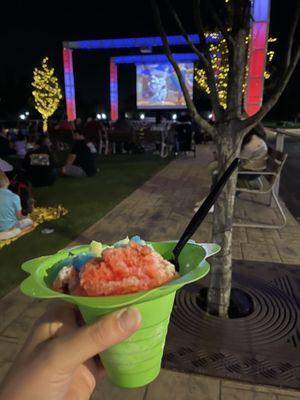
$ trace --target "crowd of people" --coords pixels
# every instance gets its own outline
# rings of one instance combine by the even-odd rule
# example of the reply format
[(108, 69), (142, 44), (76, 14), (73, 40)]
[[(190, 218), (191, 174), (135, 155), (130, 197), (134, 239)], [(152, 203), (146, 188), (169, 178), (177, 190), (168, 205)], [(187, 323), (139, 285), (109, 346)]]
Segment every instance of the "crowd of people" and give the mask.
[[(124, 141), (116, 146), (119, 152), (141, 152), (145, 150), (138, 141), (132, 140), (136, 127), (133, 122), (126, 118), (126, 114), (121, 112), (119, 119), (115, 122), (101, 121), (96, 118), (89, 118), (84, 122), (79, 118), (73, 122), (69, 122), (63, 119), (57, 123), (49, 123), (48, 132), (43, 134), (40, 124), (23, 122), (17, 130), (0, 126), (0, 239), (7, 239), (16, 236), (23, 230), (29, 229), (32, 224), (28, 216), (33, 210), (34, 204), (33, 187), (53, 185), (58, 175), (79, 178), (94, 176), (97, 171), (95, 158), (98, 151), (97, 147), (101, 135), (107, 135), (107, 129), (124, 134)], [(58, 152), (66, 149), (63, 141), (52, 142), (63, 134), (67, 134), (70, 139), (68, 153), (63, 161), (57, 159)], [(167, 122), (159, 115), (153, 126), (154, 130), (167, 131)]]
[[(33, 210), (34, 204), (33, 187), (53, 185), (58, 175), (78, 178), (92, 176), (97, 172), (95, 155), (97, 151), (93, 143), (86, 138), (87, 134), (91, 132), (92, 121), (87, 121), (86, 127), (79, 127), (65, 124), (72, 135), (72, 146), (62, 164), (58, 161), (57, 154), (49, 135), (37, 130), (31, 132), (30, 125), (21, 128), (17, 130), (0, 127), (0, 240), (13, 238), (25, 230), (30, 229), (33, 223), (28, 216)], [(61, 123), (50, 128), (56, 130), (61, 130)], [(98, 125), (94, 125), (93, 129), (99, 129)]]
[[(124, 152), (141, 152), (145, 150), (137, 140), (128, 140), (128, 137), (134, 137), (137, 128), (132, 121), (126, 118), (125, 113), (120, 113), (120, 117), (114, 124), (94, 118), (89, 118), (85, 123), (79, 118), (73, 122), (63, 120), (56, 124), (50, 124), (47, 133), (43, 133), (36, 124), (24, 125), (17, 130), (0, 127), (0, 240), (16, 236), (23, 230), (29, 229), (32, 224), (28, 216), (32, 211), (34, 206), (33, 187), (53, 185), (58, 175), (76, 178), (90, 177), (97, 173), (96, 156), (99, 150), (99, 136), (106, 135), (108, 130), (124, 134), (124, 141), (117, 151)], [(175, 124), (168, 121), (158, 114), (155, 122), (150, 125), (149, 131), (156, 131), (161, 132), (162, 136), (171, 131), (170, 126), (175, 126), (175, 139), (172, 144), (173, 151), (176, 156), (178, 151), (189, 151), (193, 136), (198, 133), (198, 142), (204, 140), (201, 134), (193, 124), (186, 112), (182, 112)], [(244, 137), (241, 150), (242, 170), (265, 170), (267, 155), (267, 147), (263, 128), (258, 126)], [(63, 132), (67, 132), (71, 141), (65, 158), (59, 162), (57, 155), (59, 150), (67, 150), (64, 147), (60, 148), (61, 142), (53, 143), (51, 134), (57, 133), (56, 137), (60, 137)], [(217, 160), (209, 166), (213, 182), (218, 178)], [(253, 180), (253, 174), (244, 175), (244, 179)], [(157, 150), (162, 143), (155, 143)]]

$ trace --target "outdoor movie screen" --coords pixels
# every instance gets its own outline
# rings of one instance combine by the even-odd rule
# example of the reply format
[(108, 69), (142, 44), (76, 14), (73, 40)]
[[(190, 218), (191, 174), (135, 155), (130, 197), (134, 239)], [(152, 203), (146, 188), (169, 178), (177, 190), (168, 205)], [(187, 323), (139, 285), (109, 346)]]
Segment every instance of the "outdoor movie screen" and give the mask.
[[(148, 109), (175, 108), (186, 108), (186, 104), (184, 98), (177, 76), (171, 64), (167, 63), (161, 63), (157, 64), (136, 64), (137, 84), (137, 108)], [(193, 63), (178, 63), (179, 67), (181, 70), (190, 95), (192, 98), (193, 92), (194, 67)]]

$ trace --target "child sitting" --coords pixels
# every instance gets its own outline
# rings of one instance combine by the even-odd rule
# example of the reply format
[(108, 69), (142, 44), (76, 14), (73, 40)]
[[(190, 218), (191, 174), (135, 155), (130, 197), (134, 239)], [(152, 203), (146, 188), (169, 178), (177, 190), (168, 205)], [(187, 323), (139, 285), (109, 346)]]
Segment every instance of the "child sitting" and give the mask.
[(23, 231), (28, 230), (32, 226), (33, 222), (30, 218), (24, 218), (22, 215), (22, 211), (20, 197), (9, 190), (8, 187), (10, 183), (5, 173), (0, 171), (0, 240), (9, 239), (20, 234)]

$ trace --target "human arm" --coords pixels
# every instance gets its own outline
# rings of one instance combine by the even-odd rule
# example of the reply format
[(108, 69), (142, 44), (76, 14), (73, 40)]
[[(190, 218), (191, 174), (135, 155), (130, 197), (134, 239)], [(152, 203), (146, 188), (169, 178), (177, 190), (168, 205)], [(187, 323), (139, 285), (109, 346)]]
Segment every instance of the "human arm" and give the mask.
[(247, 146), (246, 146), (241, 149), (240, 156), (241, 162), (244, 162), (252, 158), (253, 156), (253, 149), (251, 147)]
[(76, 308), (67, 304), (52, 306), (43, 317), (37, 321), (33, 329), (3, 382), (0, 388), (0, 400), (69, 400), (73, 399), (82, 400), (89, 400), (97, 381), (103, 372), (98, 354), (111, 346), (121, 342), (130, 336), (140, 327), (141, 317), (138, 310), (129, 308), (118, 311), (108, 315), (92, 324), (83, 326), (83, 322)]
[(64, 167), (71, 166), (74, 162), (76, 160), (77, 154), (79, 150), (79, 145), (77, 141), (75, 141), (72, 148), (70, 153), (67, 158), (64, 164)]
[(25, 217), (23, 216), (21, 211), (17, 211), (19, 212), (16, 212), (16, 216), (19, 221), (21, 219)]
[(266, 142), (260, 137), (254, 134), (251, 139), (250, 142), (243, 146), (241, 152), (240, 156), (241, 162), (240, 169), (253, 170), (261, 170), (265, 169), (268, 152), (268, 148)]
[(71, 152), (67, 158), (64, 165), (65, 167), (68, 166), (72, 165), (74, 162), (76, 158), (76, 154), (72, 154)]
[(65, 162), (64, 166), (62, 168), (62, 173), (64, 174), (66, 170), (66, 166), (67, 167), (73, 164), (76, 158), (76, 154), (70, 153)]
[(19, 220), (23, 218), (22, 211), (21, 200), (19, 196), (15, 194), (14, 193), (13, 201), (15, 212), (16, 218)]

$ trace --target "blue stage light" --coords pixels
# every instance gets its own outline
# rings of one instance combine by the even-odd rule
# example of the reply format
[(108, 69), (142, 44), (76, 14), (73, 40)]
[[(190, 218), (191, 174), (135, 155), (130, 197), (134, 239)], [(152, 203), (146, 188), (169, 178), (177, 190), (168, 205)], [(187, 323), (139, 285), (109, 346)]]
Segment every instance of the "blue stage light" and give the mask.
[[(152, 63), (169, 63), (169, 61), (166, 55), (164, 54), (158, 54), (156, 55), (153, 54), (149, 55), (138, 55), (122, 56), (118, 56), (114, 58), (116, 64), (129, 64), (133, 63), (137, 64)], [(177, 62), (193, 62), (199, 60), (199, 57), (194, 53), (175, 53), (177, 54), (173, 54), (174, 58)]]
[[(87, 40), (81, 41), (76, 41), (64, 42), (64, 46), (73, 49), (106, 49), (129, 48), (149, 46), (151, 47), (162, 46), (162, 39), (158, 36), (153, 37), (132, 38), (116, 39)], [(187, 45), (185, 38), (181, 35), (173, 35), (168, 37), (168, 43), (171, 45)], [(207, 36), (207, 43), (217, 43), (221, 39), (221, 35), (213, 33)], [(197, 34), (189, 35), (190, 40), (195, 44), (199, 44), (199, 37)]]

